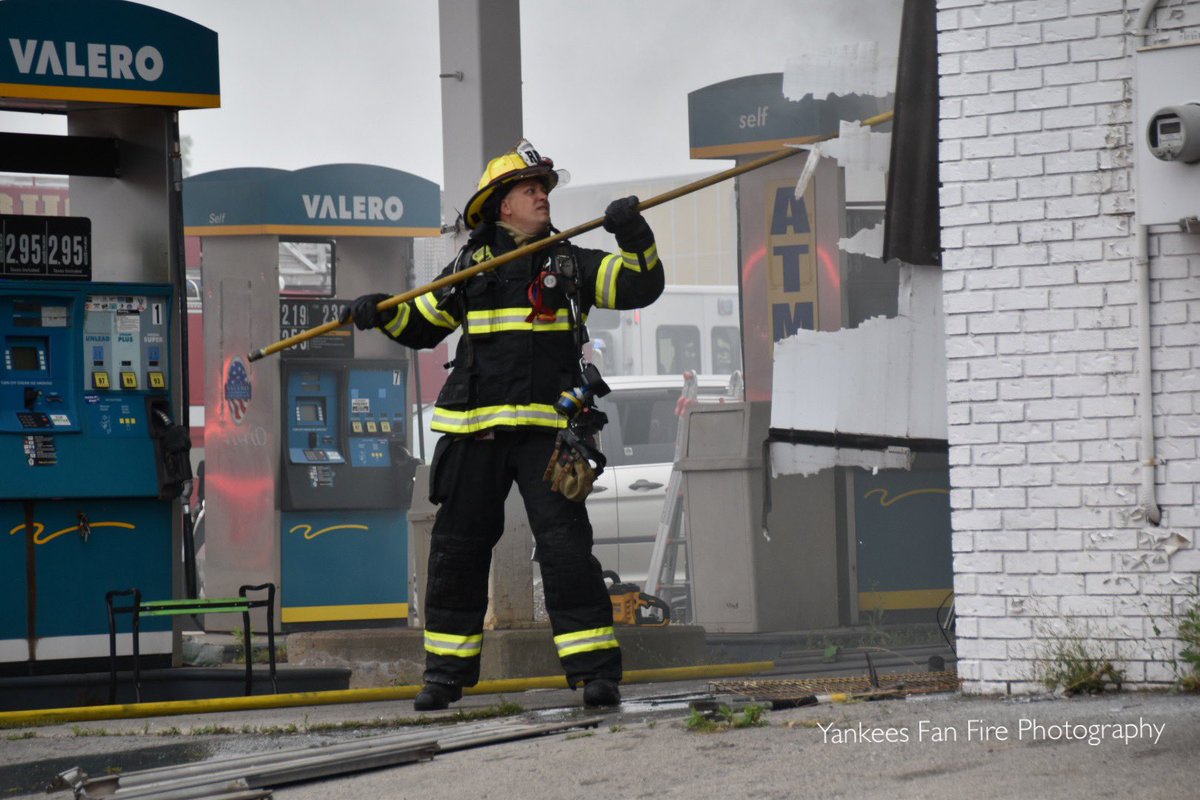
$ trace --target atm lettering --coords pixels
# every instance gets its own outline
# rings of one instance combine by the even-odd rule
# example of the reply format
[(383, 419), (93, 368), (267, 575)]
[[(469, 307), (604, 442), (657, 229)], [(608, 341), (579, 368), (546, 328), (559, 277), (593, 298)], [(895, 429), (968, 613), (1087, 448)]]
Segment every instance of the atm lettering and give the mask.
[(22, 75), (48, 75), (125, 80), (157, 81), (163, 74), (164, 62), (161, 52), (149, 44), (135, 50), (129, 46), (118, 44), (65, 42), (59, 43), (47, 40), (9, 38), (9, 43), (17, 69)]
[(768, 222), (768, 246), (770, 279), (768, 294), (773, 342), (777, 342), (795, 335), (798, 330), (817, 328), (818, 277), (814, 255), (815, 239), (806, 196), (796, 197), (793, 184), (782, 182), (773, 188), (767, 199), (771, 212)]
[(803, 196), (796, 198), (794, 191), (786, 188), (776, 190), (774, 207), (771, 219), (771, 226), (770, 235), (775, 236), (787, 234), (803, 234), (811, 232), (805, 201)]
[(802, 290), (803, 281), (801, 256), (808, 253), (809, 249), (807, 245), (774, 246), (772, 253), (779, 258), (782, 265), (783, 292), (798, 292)]
[(801, 329), (810, 330), (814, 328), (814, 310), (812, 302), (790, 303), (772, 303), (772, 340), (777, 342), (795, 335)]

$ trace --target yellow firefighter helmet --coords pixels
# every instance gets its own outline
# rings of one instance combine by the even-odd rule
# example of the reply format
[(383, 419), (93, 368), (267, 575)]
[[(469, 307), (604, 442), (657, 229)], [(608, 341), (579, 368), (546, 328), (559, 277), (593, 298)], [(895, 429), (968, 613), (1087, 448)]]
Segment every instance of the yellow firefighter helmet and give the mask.
[(522, 139), (515, 149), (490, 160), (480, 179), (477, 190), (468, 202), (463, 218), (468, 228), (474, 228), (483, 222), (485, 217), (484, 206), (501, 190), (501, 195), (518, 182), (531, 178), (542, 178), (547, 192), (551, 191), (561, 182), (565, 184), (569, 177), (565, 170), (555, 170), (552, 159), (540, 155), (527, 140)]

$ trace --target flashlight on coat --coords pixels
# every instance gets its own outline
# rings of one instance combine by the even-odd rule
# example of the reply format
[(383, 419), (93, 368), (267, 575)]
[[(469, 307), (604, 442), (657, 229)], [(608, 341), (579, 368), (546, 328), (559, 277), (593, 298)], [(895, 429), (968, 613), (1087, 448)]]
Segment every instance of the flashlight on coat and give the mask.
[(568, 419), (572, 419), (595, 397), (602, 397), (609, 393), (610, 389), (601, 376), (598, 368), (589, 363), (584, 365), (582, 385), (574, 387), (561, 393), (554, 405), (555, 410), (562, 416)]

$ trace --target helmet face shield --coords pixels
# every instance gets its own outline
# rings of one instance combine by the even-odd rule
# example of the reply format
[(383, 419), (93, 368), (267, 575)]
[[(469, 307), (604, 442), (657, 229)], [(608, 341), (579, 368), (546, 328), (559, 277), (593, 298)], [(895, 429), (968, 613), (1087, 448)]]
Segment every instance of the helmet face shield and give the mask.
[(543, 156), (526, 140), (522, 139), (514, 150), (492, 159), (484, 170), (475, 193), (468, 202), (464, 216), (464, 220), (469, 228), (475, 228), (484, 221), (488, 212), (499, 204), (487, 202), (498, 192), (503, 192), (520, 181), (531, 178), (542, 178), (547, 192), (570, 179), (565, 170), (555, 170), (552, 159)]

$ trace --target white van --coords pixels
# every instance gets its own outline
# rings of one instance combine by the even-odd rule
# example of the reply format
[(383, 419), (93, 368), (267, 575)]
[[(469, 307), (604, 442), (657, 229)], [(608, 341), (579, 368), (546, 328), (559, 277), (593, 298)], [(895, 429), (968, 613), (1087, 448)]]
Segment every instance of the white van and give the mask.
[(593, 308), (588, 315), (586, 324), (591, 339), (584, 354), (598, 366), (605, 378), (629, 375), (660, 375), (679, 376), (689, 370), (700, 374), (727, 375), (741, 369), (741, 344), (737, 286), (668, 285), (654, 303), (643, 309), (621, 311)]

